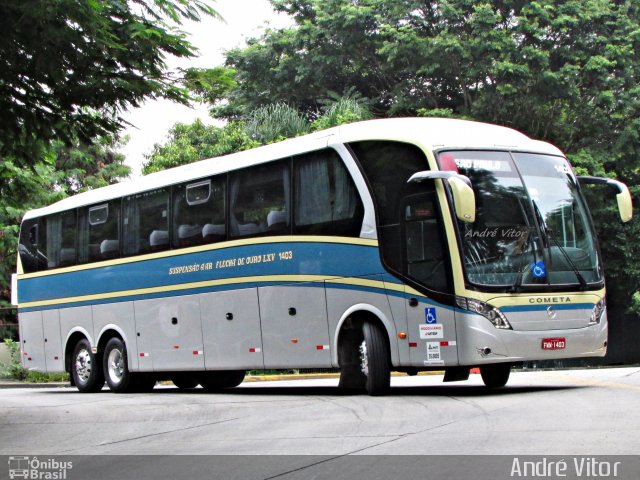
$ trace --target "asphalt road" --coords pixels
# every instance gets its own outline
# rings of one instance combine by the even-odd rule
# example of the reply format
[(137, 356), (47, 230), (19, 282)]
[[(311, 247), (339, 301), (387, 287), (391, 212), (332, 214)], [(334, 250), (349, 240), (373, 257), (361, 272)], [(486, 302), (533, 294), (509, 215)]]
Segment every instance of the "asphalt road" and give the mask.
[(513, 373), (506, 388), (493, 391), (484, 388), (478, 375), (472, 375), (468, 382), (442, 384), (442, 376), (394, 377), (390, 396), (344, 395), (337, 387), (337, 379), (327, 379), (245, 383), (223, 394), (210, 394), (200, 390), (184, 391), (161, 385), (148, 394), (113, 394), (106, 390), (97, 394), (81, 394), (72, 388), (16, 388), (0, 390), (0, 455), (110, 455), (141, 454), (250, 455), (474, 455), (637, 455), (640, 450), (640, 368), (615, 368), (611, 369)]
[[(640, 470), (640, 368), (611, 369), (513, 373), (507, 387), (494, 391), (486, 389), (477, 374), (466, 382), (441, 384), (442, 376), (393, 377), (391, 393), (385, 397), (346, 394), (337, 388), (337, 379), (249, 382), (223, 394), (207, 394), (203, 390), (181, 391), (171, 386), (158, 386), (152, 393), (119, 395), (108, 392), (82, 395), (72, 388), (0, 388), (0, 480), (10, 477), (103, 480), (187, 478), (269, 480), (413, 479), (446, 480), (465, 478), (494, 480), (518, 477), (540, 477), (556, 479), (608, 478), (638, 480)], [(526, 462), (540, 470), (519, 473)], [(27, 464), (30, 471), (16, 469)]]

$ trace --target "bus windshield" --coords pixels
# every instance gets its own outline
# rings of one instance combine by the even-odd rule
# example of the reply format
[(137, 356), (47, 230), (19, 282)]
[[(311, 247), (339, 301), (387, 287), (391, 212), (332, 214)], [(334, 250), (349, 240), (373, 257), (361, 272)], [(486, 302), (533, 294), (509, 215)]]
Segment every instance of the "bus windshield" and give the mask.
[(476, 197), (477, 207), (475, 223), (458, 222), (467, 281), (478, 286), (505, 287), (516, 291), (522, 288), (533, 289), (547, 286), (578, 285), (583, 288), (591, 284), (601, 284), (603, 277), (593, 230), (584, 200), (577, 187), (577, 180), (565, 158), (548, 155), (492, 151), (450, 151), (440, 153), (439, 160), (442, 169), (456, 169), (471, 180)]

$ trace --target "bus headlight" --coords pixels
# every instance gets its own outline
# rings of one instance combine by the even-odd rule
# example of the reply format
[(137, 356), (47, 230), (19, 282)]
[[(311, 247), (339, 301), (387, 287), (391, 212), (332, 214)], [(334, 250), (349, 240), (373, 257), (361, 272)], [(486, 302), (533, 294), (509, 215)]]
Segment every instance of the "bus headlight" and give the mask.
[(503, 313), (497, 308), (489, 304), (474, 299), (470, 299), (462, 297), (456, 297), (457, 305), (461, 308), (480, 314), (491, 322), (495, 328), (502, 329), (512, 329), (511, 325)]
[(597, 302), (592, 311), (590, 317), (589, 326), (596, 325), (600, 323), (603, 315), (606, 309), (606, 302), (604, 298)]

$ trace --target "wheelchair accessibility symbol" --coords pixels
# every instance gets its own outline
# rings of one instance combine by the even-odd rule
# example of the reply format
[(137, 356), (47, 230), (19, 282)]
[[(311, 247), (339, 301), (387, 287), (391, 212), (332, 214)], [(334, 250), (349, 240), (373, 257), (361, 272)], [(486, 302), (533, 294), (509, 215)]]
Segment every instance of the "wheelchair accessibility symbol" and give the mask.
[(428, 307), (426, 308), (425, 309), (425, 322), (428, 324), (435, 324), (437, 323), (436, 312), (436, 308), (432, 307)]
[(546, 269), (543, 261), (538, 261), (540, 262), (532, 262), (531, 265), (531, 270), (534, 278), (544, 278), (546, 275)]

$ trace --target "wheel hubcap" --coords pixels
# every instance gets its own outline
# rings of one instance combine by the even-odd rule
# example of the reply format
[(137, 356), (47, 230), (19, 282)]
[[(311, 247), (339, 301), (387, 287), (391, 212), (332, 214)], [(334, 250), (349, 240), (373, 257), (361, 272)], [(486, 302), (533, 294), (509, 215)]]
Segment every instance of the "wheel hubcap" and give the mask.
[(367, 351), (367, 346), (365, 341), (363, 340), (359, 347), (360, 359), (360, 368), (362, 372), (365, 376), (369, 376), (369, 371)]
[(124, 374), (124, 360), (121, 350), (114, 349), (109, 353), (108, 360), (108, 374), (110, 379), (112, 383), (116, 384), (121, 382), (123, 378)]
[(77, 355), (75, 361), (75, 368), (78, 378), (82, 383), (86, 383), (90, 378), (92, 369), (91, 356), (89, 351), (83, 348)]

